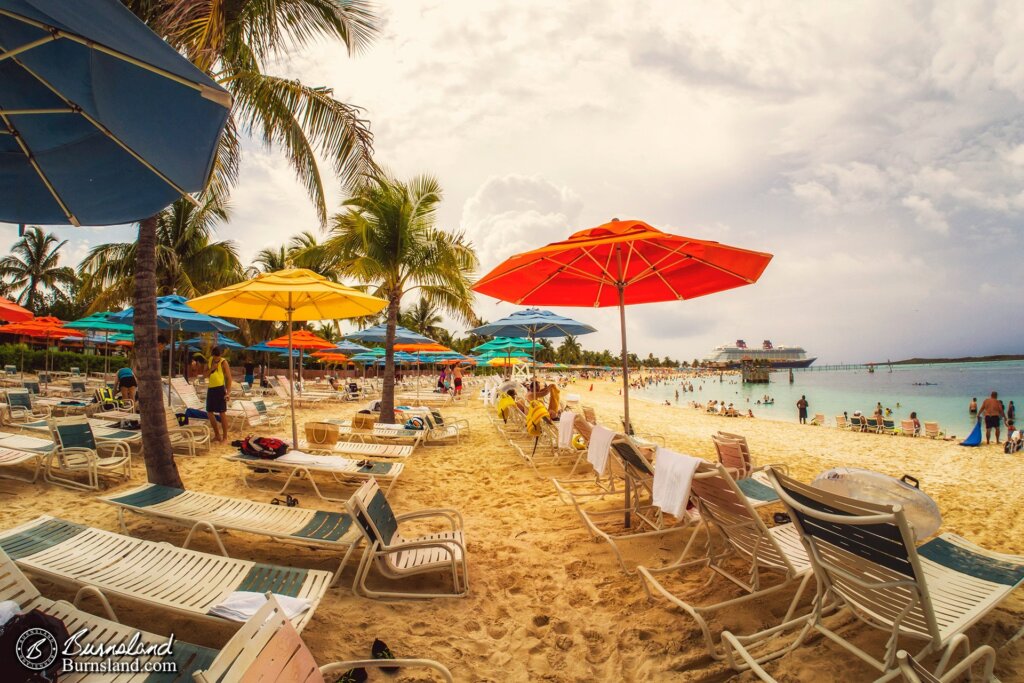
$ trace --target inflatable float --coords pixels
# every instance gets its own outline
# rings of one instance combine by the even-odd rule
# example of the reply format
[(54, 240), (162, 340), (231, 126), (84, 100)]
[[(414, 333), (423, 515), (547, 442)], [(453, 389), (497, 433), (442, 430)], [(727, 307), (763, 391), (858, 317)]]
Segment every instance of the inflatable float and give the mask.
[(917, 480), (905, 474), (902, 480), (890, 476), (864, 469), (840, 467), (822, 473), (810, 484), (815, 487), (839, 495), (867, 502), (885, 505), (901, 505), (919, 541), (933, 534), (941, 527), (941, 514), (935, 502), (919, 488)]

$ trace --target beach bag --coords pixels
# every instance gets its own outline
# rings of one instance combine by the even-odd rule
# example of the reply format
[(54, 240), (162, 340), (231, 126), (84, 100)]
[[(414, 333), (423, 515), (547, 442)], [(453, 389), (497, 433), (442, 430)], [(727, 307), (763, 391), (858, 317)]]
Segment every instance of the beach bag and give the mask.
[(288, 444), (280, 439), (269, 437), (254, 437), (250, 435), (240, 441), (233, 442), (232, 444), (237, 446), (242, 454), (257, 457), (264, 459), (275, 459), (285, 454), (289, 449)]
[(370, 413), (358, 412), (353, 417), (352, 424), (354, 428), (361, 429), (372, 430), (376, 422), (376, 416)]
[[(4, 655), (1, 670), (5, 683), (53, 683), (57, 681), (62, 665), (62, 652), (69, 637), (69, 633), (63, 621), (36, 608), (27, 613), (15, 615), (0, 628), (0, 650)], [(53, 662), (48, 666), (40, 670), (32, 670), (22, 665), (16, 652), (20, 652), (22, 656), (33, 656), (32, 661), (46, 662), (53, 655)], [(19, 649), (18, 640), (31, 629), (42, 629), (54, 637), (51, 641), (43, 635), (36, 636), (29, 633)]]
[(122, 409), (124, 405), (122, 401), (114, 396), (113, 390), (108, 387), (103, 387), (95, 390), (93, 402), (101, 405), (104, 410), (109, 410)]
[(306, 441), (313, 444), (327, 444), (332, 445), (337, 443), (340, 437), (340, 433), (339, 426), (335, 424), (326, 422), (306, 422), (305, 427)]

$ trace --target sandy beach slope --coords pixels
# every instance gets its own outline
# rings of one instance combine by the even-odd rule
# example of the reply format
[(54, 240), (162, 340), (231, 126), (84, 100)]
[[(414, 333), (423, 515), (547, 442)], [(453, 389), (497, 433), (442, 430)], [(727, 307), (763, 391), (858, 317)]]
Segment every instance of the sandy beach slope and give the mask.
[[(750, 681), (751, 675), (737, 676), (704, 653), (696, 625), (662, 601), (647, 599), (637, 577), (621, 572), (607, 546), (592, 542), (572, 508), (560, 502), (549, 479), (535, 475), (498, 436), (475, 399), (444, 410), (450, 416), (470, 419), (473, 433), (462, 444), (422, 448), (411, 459), (389, 498), (398, 513), (423, 507), (456, 507), (464, 514), (470, 555), (471, 594), (466, 598), (387, 602), (354, 598), (349, 587), (354, 568), (347, 570), (340, 587), (330, 591), (303, 635), (319, 662), (367, 656), (374, 637), (383, 638), (398, 656), (432, 657), (446, 664), (460, 681)], [(914, 474), (943, 511), (944, 528), (997, 551), (1024, 554), (1024, 458), (1003, 455), (1001, 447), (962, 448), (948, 442), (840, 432), (834, 428), (704, 415), (693, 410), (634, 401), (634, 418), (641, 430), (662, 433), (674, 450), (713, 459), (710, 435), (719, 428), (745, 434), (760, 463), (786, 463), (804, 481), (835, 465), (854, 465), (894, 475)], [(44, 513), (117, 531), (116, 510), (86, 495), (47, 485), (0, 480), (1, 525), (8, 528)], [(781, 681), (833, 680), (852, 683), (872, 679), (872, 670), (838, 648), (819, 639), (767, 667)], [(991, 643), (998, 651), (997, 675), (1006, 682), (1024, 678), (1024, 637), (1006, 645), (1024, 624), (1024, 594), (1019, 591), (969, 632), (972, 644)], [(269, 501), (273, 492), (244, 487), (238, 467), (217, 457), (233, 450), (222, 446), (209, 455), (177, 460), (186, 484), (192, 489)], [(124, 622), (204, 645), (219, 646), (231, 635), (230, 628), (200, 625), (130, 605), (114, 604)], [(235, 534), (225, 541), (232, 556), (331, 570), (338, 559), (326, 553)], [(785, 610), (785, 598), (779, 597), (724, 615), (713, 626), (741, 631), (766, 625)], [(622, 408), (615, 383), (576, 385), (603, 423), (614, 427)], [(631, 564), (659, 565), (673, 558), (687, 538), (683, 535), (626, 546)], [(736, 594), (723, 580), (705, 586), (705, 575), (672, 579), (669, 584), (703, 602)], [(132, 534), (180, 545), (186, 532), (137, 518), (129, 520)], [(883, 635), (852, 623), (843, 628), (859, 645), (881, 651)], [(301, 410), (300, 420), (352, 414), (351, 405)], [(339, 510), (341, 505), (320, 503), (308, 490), (297, 490), (302, 506)], [(71, 599), (71, 590), (41, 584), (46, 595)], [(216, 553), (215, 543), (203, 538), (195, 547)], [(144, 482), (144, 468), (138, 463), (132, 485)], [(427, 576), (414, 584), (437, 584)], [(390, 680), (418, 680), (400, 674)]]

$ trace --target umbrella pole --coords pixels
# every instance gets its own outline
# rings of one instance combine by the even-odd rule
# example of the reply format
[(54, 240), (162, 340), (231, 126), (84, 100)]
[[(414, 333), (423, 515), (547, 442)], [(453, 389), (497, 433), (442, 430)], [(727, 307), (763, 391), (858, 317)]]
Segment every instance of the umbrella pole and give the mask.
[[(621, 332), (622, 356), (623, 384), (624, 412), (624, 429), (627, 436), (631, 436), (632, 432), (629, 413), (629, 390), (627, 344), (627, 336), (625, 320), (624, 295), (624, 284), (618, 284), (620, 328)], [(626, 476), (625, 481), (625, 518), (624, 523), (626, 528), (631, 528), (630, 505), (631, 493), (630, 477)]]
[(295, 402), (294, 363), (292, 352), (292, 296), (289, 292), (289, 303), (287, 311), (288, 339), (289, 381), (291, 384), (289, 393), (290, 401), (290, 409), (292, 425), (292, 447), (296, 448), (298, 443), (297, 434), (297, 427), (295, 413)]
[(170, 383), (173, 376), (173, 364), (175, 340), (175, 332), (173, 328), (169, 329), (170, 335), (169, 353), (168, 372), (167, 399), (167, 405), (171, 406), (171, 385)]

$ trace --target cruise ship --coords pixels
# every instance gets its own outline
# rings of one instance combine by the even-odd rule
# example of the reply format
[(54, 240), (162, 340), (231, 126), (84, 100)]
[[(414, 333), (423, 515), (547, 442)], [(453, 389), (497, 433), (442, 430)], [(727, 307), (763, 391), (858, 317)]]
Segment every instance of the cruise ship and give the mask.
[(738, 367), (743, 360), (768, 360), (773, 367), (784, 368), (803, 368), (808, 367), (815, 361), (816, 357), (808, 358), (806, 351), (802, 347), (774, 346), (770, 340), (764, 340), (760, 348), (755, 349), (749, 348), (743, 340), (737, 340), (734, 345), (722, 345), (717, 347), (704, 359), (711, 364), (722, 367)]

